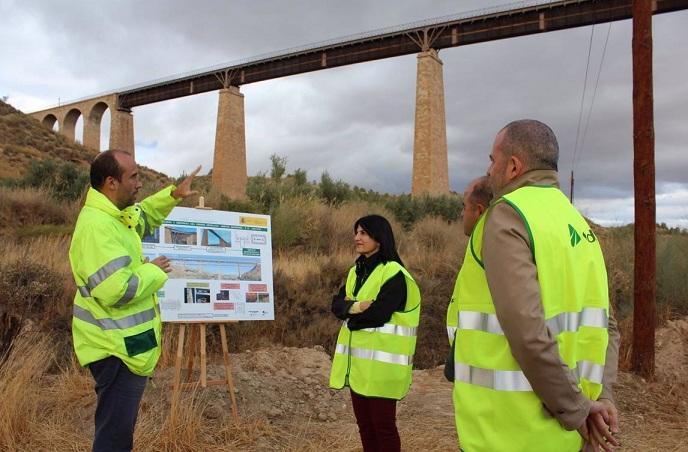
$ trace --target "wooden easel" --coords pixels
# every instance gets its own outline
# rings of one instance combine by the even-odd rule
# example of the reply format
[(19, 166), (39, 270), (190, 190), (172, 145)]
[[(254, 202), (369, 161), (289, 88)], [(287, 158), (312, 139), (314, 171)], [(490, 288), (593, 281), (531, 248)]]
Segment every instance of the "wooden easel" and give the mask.
[[(206, 388), (207, 386), (226, 385), (230, 397), (233, 417), (235, 421), (239, 420), (230, 362), (225, 325), (226, 322), (213, 322), (218, 325), (220, 330), (223, 359), (225, 370), (225, 378), (216, 380), (207, 380), (206, 330), (208, 323), (203, 322), (183, 323), (178, 323), (178, 340), (175, 361), (175, 371), (172, 388), (173, 390), (173, 400), (178, 400), (179, 394), (181, 390), (197, 386), (200, 382), (201, 387)], [(187, 362), (186, 375), (186, 381), (182, 383), (181, 378), (185, 333), (188, 324), (190, 331), (190, 351)], [(195, 352), (197, 345), (197, 338), (200, 338), (200, 380), (195, 382), (191, 381), (194, 366)], [(199, 334), (194, 334), (195, 329)], [(194, 329), (195, 325), (199, 328)]]
[[(173, 392), (173, 405), (178, 401), (180, 390), (195, 387), (200, 383), (201, 387), (220, 385), (226, 385), (230, 398), (233, 416), (235, 421), (239, 420), (228, 349), (227, 338), (225, 323), (235, 323), (236, 321), (211, 322), (217, 324), (220, 330), (223, 359), (225, 370), (225, 379), (207, 381), (206, 328), (209, 322), (194, 322), (178, 323), (178, 340), (175, 361), (175, 372), (172, 386)], [(183, 384), (181, 381), (181, 372), (184, 349), (185, 332), (188, 324), (190, 331), (190, 352), (188, 358), (186, 380)], [(195, 382), (191, 381), (194, 366), (195, 352), (197, 345), (197, 337), (200, 338), (200, 380)], [(201, 195), (197, 209), (211, 209), (204, 206), (204, 199)], [(194, 334), (194, 326), (198, 326), (198, 334)]]

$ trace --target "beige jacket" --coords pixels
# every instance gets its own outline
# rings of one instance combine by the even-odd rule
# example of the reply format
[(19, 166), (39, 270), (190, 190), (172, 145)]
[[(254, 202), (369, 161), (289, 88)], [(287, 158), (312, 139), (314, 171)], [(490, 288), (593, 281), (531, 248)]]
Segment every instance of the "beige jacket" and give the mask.
[[(555, 417), (568, 430), (577, 429), (584, 421), (589, 411), (590, 401), (580, 392), (574, 375), (561, 360), (556, 342), (545, 324), (536, 268), (531, 251), (531, 246), (525, 226), (517, 212), (506, 203), (496, 203), (490, 210), (486, 219), (482, 249), (482, 254), (487, 279), (497, 316), (516, 360), (548, 412)], [(618, 357), (619, 335), (616, 322), (610, 310), (609, 321), (609, 339), (601, 398), (613, 399), (611, 384), (616, 380)], [(559, 186), (557, 172), (552, 170), (534, 170), (526, 173), (508, 185), (495, 196), (495, 200), (521, 187), (535, 184)]]

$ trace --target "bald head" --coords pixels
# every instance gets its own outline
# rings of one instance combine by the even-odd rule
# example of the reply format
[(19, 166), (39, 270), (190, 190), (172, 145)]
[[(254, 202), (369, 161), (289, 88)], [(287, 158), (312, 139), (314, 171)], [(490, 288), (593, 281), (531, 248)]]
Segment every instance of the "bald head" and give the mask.
[(550, 127), (540, 121), (527, 119), (510, 122), (500, 132), (502, 136), (501, 146), (505, 157), (517, 156), (522, 162), (524, 172), (537, 169), (544, 169), (557, 170), (559, 151), (557, 139)]

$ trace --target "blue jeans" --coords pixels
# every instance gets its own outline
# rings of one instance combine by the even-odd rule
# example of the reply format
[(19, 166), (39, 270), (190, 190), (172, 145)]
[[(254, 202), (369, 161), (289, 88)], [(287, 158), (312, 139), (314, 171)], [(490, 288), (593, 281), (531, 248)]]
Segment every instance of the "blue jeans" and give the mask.
[(140, 403), (148, 378), (133, 374), (121, 360), (112, 356), (105, 359), (91, 363), (89, 368), (95, 380), (95, 391), (97, 395), (97, 404), (95, 416), (95, 433), (92, 452), (110, 452), (131, 451), (133, 447), (133, 435)]

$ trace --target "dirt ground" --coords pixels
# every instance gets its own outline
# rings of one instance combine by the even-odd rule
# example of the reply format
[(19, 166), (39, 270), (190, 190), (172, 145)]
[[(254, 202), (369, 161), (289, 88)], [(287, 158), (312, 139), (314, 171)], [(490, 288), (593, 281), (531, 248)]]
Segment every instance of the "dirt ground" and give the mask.
[[(327, 388), (331, 359), (319, 345), (313, 348), (269, 348), (231, 355), (236, 394), (242, 421), (264, 419), (281, 432), (296, 432), (299, 441), (307, 441), (309, 436), (318, 437), (321, 445), (323, 437), (332, 436), (331, 450), (360, 450), (359, 442), (348, 391), (334, 391)], [(620, 414), (622, 451), (671, 451), (688, 450), (688, 318), (671, 322), (657, 332), (657, 365), (656, 380), (649, 383), (630, 373), (620, 372), (615, 391)], [(458, 450), (451, 401), (451, 385), (443, 379), (442, 367), (415, 371), (412, 391), (398, 406), (398, 422), (405, 450)], [(198, 390), (198, 397), (203, 401), (203, 417), (210, 422), (231, 422), (228, 392), (218, 387)], [(145, 398), (170, 397), (169, 391), (164, 389), (172, 378), (173, 369), (164, 369), (156, 374), (157, 389), (148, 392)], [(274, 450), (288, 444), (274, 438), (259, 438), (249, 449), (254, 450)], [(210, 365), (208, 378), (222, 378), (224, 368), (218, 365)]]
[[(136, 450), (198, 450), (198, 440), (206, 441), (202, 450), (283, 451), (361, 451), (348, 390), (336, 391), (327, 388), (331, 359), (321, 346), (310, 348), (272, 347), (230, 355), (240, 419), (238, 425), (233, 421), (227, 388), (216, 386), (185, 391), (182, 397), (181, 419), (171, 431), (166, 426), (172, 399), (170, 387), (174, 373), (173, 368), (160, 368), (146, 391), (142, 404), (137, 431)], [(688, 318), (671, 322), (657, 332), (656, 381), (648, 382), (628, 372), (621, 372), (614, 390), (620, 413), (622, 451), (688, 451)], [(403, 451), (458, 451), (451, 398), (451, 385), (443, 379), (442, 367), (414, 371), (414, 382), (409, 395), (399, 403), (397, 413)], [(60, 427), (63, 436), (48, 438), (49, 449), (32, 440), (30, 449), (20, 448), (15, 450), (86, 450), (93, 434), (93, 414), (95, 399), (90, 376), (81, 372), (60, 384), (60, 376), (50, 385), (63, 393), (68, 388), (71, 395), (58, 406), (44, 408), (59, 413), (68, 427)], [(219, 379), (225, 375), (218, 356), (212, 356), (208, 368), (208, 379)], [(185, 442), (160, 440), (161, 435), (189, 439)], [(199, 378), (197, 370), (192, 378)]]

